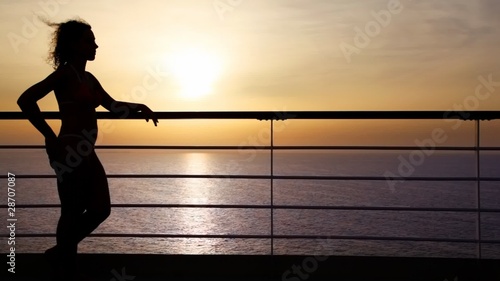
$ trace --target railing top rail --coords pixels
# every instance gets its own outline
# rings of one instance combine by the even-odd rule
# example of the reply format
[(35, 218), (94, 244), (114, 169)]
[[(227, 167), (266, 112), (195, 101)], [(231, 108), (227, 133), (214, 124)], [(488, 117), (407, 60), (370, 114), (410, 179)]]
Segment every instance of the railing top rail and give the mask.
[[(500, 119), (500, 111), (183, 111), (155, 112), (158, 119), (247, 119), (270, 120), (301, 119), (450, 119), (473, 120), (491, 120)], [(108, 112), (97, 112), (97, 119), (144, 119), (140, 114), (115, 114)], [(26, 119), (26, 116), (21, 112), (0, 112), (0, 120), (19, 120)], [(45, 119), (60, 119), (60, 112), (43, 112), (42, 115)]]

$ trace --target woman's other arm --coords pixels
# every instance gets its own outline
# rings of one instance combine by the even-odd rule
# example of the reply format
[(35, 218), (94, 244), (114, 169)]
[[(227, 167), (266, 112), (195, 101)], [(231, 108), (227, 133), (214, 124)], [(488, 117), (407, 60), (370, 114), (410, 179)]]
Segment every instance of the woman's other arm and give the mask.
[(37, 101), (44, 97), (54, 89), (57, 82), (61, 76), (61, 71), (56, 71), (51, 74), (43, 80), (35, 84), (22, 93), (17, 102), (20, 108), (34, 127), (47, 139), (56, 138), (56, 135), (52, 129), (43, 118), (39, 107)]

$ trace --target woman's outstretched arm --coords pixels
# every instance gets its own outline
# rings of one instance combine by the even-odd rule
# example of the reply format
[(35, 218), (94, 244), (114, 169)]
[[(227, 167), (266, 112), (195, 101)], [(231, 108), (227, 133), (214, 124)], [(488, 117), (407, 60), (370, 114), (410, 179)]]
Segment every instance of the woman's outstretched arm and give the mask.
[(135, 113), (140, 112), (148, 123), (150, 118), (156, 127), (158, 122), (159, 123), (158, 119), (154, 116), (154, 112), (147, 106), (143, 104), (133, 103), (122, 101), (116, 101), (105, 91), (96, 78), (92, 76), (93, 79), (101, 97), (101, 105), (105, 108), (111, 112), (116, 114), (120, 116), (120, 118), (124, 118), (128, 117), (130, 113)]

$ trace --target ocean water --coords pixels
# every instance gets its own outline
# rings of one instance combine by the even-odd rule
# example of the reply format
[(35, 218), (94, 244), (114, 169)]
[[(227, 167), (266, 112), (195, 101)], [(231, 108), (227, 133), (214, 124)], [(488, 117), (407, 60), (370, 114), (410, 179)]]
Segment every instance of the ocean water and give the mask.
[[(268, 235), (272, 233), (279, 235), (399, 237), (441, 239), (475, 239), (478, 235), (478, 213), (472, 212), (294, 209), (276, 209), (272, 212), (266, 208), (157, 208), (114, 207), (110, 216), (94, 233), (208, 235)], [(79, 252), (179, 254), (271, 254), (271, 246), (275, 254), (303, 254), (381, 256), (455, 257), (477, 257), (478, 246), (473, 243), (453, 242), (399, 241), (344, 239), (303, 239), (211, 238), (127, 238), (89, 237), (81, 243)], [(477, 208), (477, 184), (473, 181), (414, 181), (398, 182), (382, 180), (319, 180), (275, 179), (272, 183), (273, 205), (319, 206), (450, 208)], [(315, 176), (383, 176), (387, 174), (438, 177), (474, 177), (476, 173), (475, 152), (437, 151), (420, 159), (410, 155), (412, 151), (298, 151), (276, 150), (273, 159), (272, 171), (276, 175)], [(271, 181), (266, 179), (195, 178), (108, 178), (113, 204), (194, 204), (271, 205)], [(108, 175), (129, 174), (220, 175), (269, 175), (271, 171), (271, 158), (269, 152), (217, 150), (119, 150), (98, 149), (98, 154)], [(53, 174), (43, 150), (0, 150), (0, 171), (4, 174), (10, 172), (18, 175), (41, 174)], [(40, 208), (34, 209), (16, 208), (16, 233), (33, 233), (54, 234), (59, 214), (59, 208)], [(59, 204), (54, 179), (18, 179), (16, 181), (16, 204)], [(487, 240), (500, 240), (500, 212), (481, 212), (481, 237)], [(482, 181), (480, 199), (481, 207), (487, 209), (500, 209), (500, 182)], [(55, 243), (55, 237), (19, 238), (16, 244), (18, 252), (41, 252)], [(482, 152), (480, 173), (484, 177), (500, 177), (500, 152)], [(500, 258), (500, 244), (484, 243), (480, 249), (484, 258)], [(0, 199), (5, 207), (7, 201), (6, 179), (2, 179)], [(1, 252), (7, 252), (6, 228), (1, 228)], [(6, 222), (7, 214), (4, 208), (0, 220)]]

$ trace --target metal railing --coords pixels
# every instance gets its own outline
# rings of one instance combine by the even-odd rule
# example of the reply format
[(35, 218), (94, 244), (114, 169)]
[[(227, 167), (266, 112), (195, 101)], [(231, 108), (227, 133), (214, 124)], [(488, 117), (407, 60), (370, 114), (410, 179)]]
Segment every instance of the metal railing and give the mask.
[[(94, 237), (131, 237), (154, 238), (242, 238), (271, 239), (271, 256), (274, 252), (274, 239), (339, 239), (362, 240), (397, 241), (409, 241), (475, 243), (478, 250), (477, 257), (482, 259), (481, 244), (500, 244), (500, 240), (488, 239), (483, 239), (481, 233), (481, 213), (500, 213), (500, 208), (481, 208), (481, 182), (500, 182), (500, 176), (486, 177), (481, 175), (480, 151), (500, 151), (500, 147), (481, 147), (481, 121), (500, 119), (500, 111), (481, 111), (463, 112), (441, 111), (351, 111), (341, 112), (319, 111), (295, 111), (285, 112), (253, 111), (249, 112), (156, 112), (158, 119), (247, 119), (265, 121), (270, 122), (270, 144), (259, 146), (194, 146), (150, 145), (100, 145), (95, 148), (110, 149), (138, 149), (225, 150), (248, 149), (268, 150), (270, 154), (270, 170), (268, 175), (219, 174), (215, 175), (177, 174), (109, 174), (107, 178), (186, 178), (265, 179), (270, 181), (270, 205), (195, 204), (112, 204), (113, 208), (131, 207), (138, 208), (213, 208), (266, 209), (270, 210), (270, 235), (244, 235), (174, 234), (141, 234), (133, 233), (127, 234), (105, 233), (90, 234)], [(476, 159), (475, 168), (476, 176), (470, 177), (436, 177), (432, 176), (420, 177), (395, 177), (394, 180), (415, 181), (451, 181), (476, 182), (477, 205), (475, 208), (436, 208), (353, 206), (331, 206), (315, 205), (311, 206), (295, 205), (280, 205), (274, 204), (274, 180), (335, 180), (358, 181), (387, 181), (386, 176), (312, 176), (290, 175), (274, 175), (274, 154), (276, 150), (415, 150), (423, 148), (414, 146), (274, 146), (274, 123), (287, 119), (328, 120), (356, 119), (375, 120), (433, 120), (446, 119), (469, 120), (475, 123), (475, 146), (435, 146), (433, 150), (450, 151), (468, 151), (475, 152)], [(280, 209), (304, 210), (309, 209), (334, 210), (395, 211), (407, 211), (452, 212), (473, 213), (477, 214), (477, 237), (473, 239), (369, 236), (321, 235), (278, 235), (274, 233), (274, 211)], [(98, 112), (96, 116), (100, 119), (144, 119), (138, 114), (130, 114), (126, 118), (122, 118), (107, 112)], [(0, 120), (21, 120), (26, 119), (21, 112), (0, 112)], [(0, 145), (0, 149), (43, 149), (44, 145)], [(26, 204), (15, 206), (19, 208), (58, 208), (58, 204)], [(56, 175), (17, 174), (15, 178), (55, 178)], [(16, 237), (52, 237), (56, 234), (45, 234), (41, 233), (29, 234), (18, 233)], [(46, 119), (59, 119), (59, 112), (45, 112), (42, 116)], [(0, 208), (8, 208), (3, 203)], [(0, 178), (6, 178), (6, 175), (0, 175)]]

